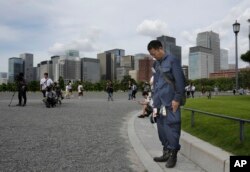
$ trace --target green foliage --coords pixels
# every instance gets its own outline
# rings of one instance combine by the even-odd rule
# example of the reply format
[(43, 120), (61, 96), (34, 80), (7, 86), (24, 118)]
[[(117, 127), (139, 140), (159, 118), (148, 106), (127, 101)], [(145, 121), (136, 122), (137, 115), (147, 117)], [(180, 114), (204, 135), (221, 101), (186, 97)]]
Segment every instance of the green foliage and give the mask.
[(127, 76), (124, 76), (120, 83), (120, 89), (123, 91), (127, 91), (129, 83), (130, 80), (131, 82), (132, 83), (136, 83), (134, 79), (132, 79), (130, 75), (125, 75)]
[(248, 51), (244, 54), (241, 55), (241, 59), (246, 62), (250, 63), (250, 50)]
[[(240, 142), (239, 129), (239, 122), (205, 115), (199, 113), (195, 113), (194, 121), (195, 121), (194, 127), (191, 127), (191, 112), (186, 110), (182, 110), (182, 129), (204, 140), (236, 155), (250, 155), (250, 123), (245, 123), (244, 133), (245, 135), (245, 139), (243, 143)], [(245, 119), (249, 119), (249, 109), (250, 96), (212, 96), (212, 99), (208, 99), (205, 97), (200, 98), (188, 99), (187, 103), (184, 108), (190, 108), (208, 112), (213, 113)]]
[(28, 91), (34, 91), (32, 92), (39, 91), (40, 87), (40, 82), (38, 81), (32, 81), (28, 83)]
[(4, 82), (1, 86), (0, 84), (0, 89), (1, 93), (3, 90), (4, 92), (9, 90), (7, 90), (7, 86)]
[(60, 88), (63, 89), (65, 88), (65, 85), (64, 80), (62, 76), (60, 76), (58, 81), (59, 83)]

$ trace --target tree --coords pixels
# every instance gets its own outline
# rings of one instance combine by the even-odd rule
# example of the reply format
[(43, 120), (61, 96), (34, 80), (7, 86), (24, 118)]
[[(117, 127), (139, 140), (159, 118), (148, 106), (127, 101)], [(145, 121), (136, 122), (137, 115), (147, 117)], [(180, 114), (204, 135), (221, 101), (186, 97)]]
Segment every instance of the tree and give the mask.
[(63, 90), (65, 87), (64, 80), (62, 76), (60, 76), (58, 81), (59, 83), (60, 88)]
[(241, 59), (246, 62), (250, 63), (250, 50), (248, 51), (244, 54), (241, 55)]
[(33, 91), (34, 92), (39, 90), (40, 88), (38, 87), (40, 87), (39, 83), (40, 85), (39, 81), (32, 81), (28, 83), (28, 89), (29, 91)]
[(124, 91), (126, 91), (128, 88), (128, 84), (130, 80), (131, 82), (132, 83), (136, 83), (134, 79), (132, 79), (130, 75), (125, 75), (121, 81), (120, 84), (120, 89)]

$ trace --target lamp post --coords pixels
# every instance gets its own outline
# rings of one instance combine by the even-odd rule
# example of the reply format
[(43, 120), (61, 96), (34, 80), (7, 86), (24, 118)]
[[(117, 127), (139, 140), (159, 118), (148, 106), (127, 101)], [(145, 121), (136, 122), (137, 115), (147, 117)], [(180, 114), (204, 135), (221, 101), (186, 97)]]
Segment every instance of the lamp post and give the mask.
[(237, 37), (238, 33), (240, 30), (240, 25), (237, 21), (236, 19), (236, 21), (233, 25), (233, 30), (235, 34), (235, 59), (236, 57), (235, 61), (236, 65), (235, 63), (235, 67), (236, 83), (236, 91), (238, 91), (238, 44)]

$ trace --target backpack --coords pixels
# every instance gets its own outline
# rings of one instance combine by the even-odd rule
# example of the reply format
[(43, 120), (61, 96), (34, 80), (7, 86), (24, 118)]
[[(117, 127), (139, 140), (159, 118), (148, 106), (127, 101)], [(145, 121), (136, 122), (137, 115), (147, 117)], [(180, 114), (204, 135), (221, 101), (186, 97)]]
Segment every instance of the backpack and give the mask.
[[(160, 71), (163, 75), (164, 79), (168, 84), (173, 85), (173, 86), (176, 91), (175, 81), (171, 78), (173, 77), (171, 77), (166, 73), (164, 73), (160, 65), (159, 64), (159, 69)], [(180, 102), (180, 106), (184, 106), (186, 103), (186, 96), (185, 92), (184, 92), (181, 98)], [(186, 84), (186, 80), (184, 75), (183, 72), (182, 72), (184, 80), (185, 86)], [(156, 64), (157, 62), (155, 60), (155, 64), (154, 62), (153, 66), (155, 70)]]

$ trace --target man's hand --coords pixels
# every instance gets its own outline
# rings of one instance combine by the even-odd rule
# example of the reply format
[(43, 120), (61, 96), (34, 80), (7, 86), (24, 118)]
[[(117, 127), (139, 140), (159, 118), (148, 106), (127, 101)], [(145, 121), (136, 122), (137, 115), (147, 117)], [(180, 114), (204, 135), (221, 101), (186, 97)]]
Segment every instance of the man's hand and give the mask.
[(173, 112), (176, 112), (178, 108), (180, 103), (174, 100), (172, 102), (172, 106)]

